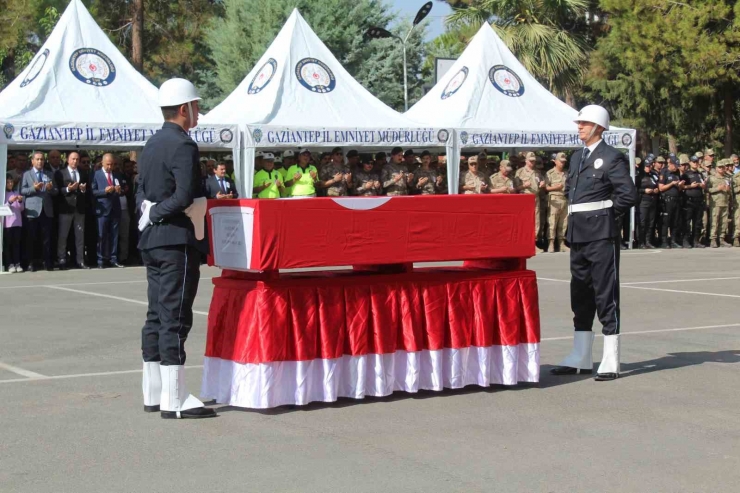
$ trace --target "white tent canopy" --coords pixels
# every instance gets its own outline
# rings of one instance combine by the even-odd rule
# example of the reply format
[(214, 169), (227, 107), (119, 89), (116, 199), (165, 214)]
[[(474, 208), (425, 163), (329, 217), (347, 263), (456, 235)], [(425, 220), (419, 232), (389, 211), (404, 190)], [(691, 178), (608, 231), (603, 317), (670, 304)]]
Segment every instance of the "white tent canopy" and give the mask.
[(231, 95), (203, 118), (204, 123), (219, 122), (242, 124), (245, 131), (245, 183), (252, 179), (254, 148), (278, 148), (350, 146), (360, 148), (386, 148), (394, 146), (417, 147), (431, 147), (446, 146), (451, 132), (411, 121), (376, 98), (348, 73), (295, 9), (275, 39), (255, 66)]
[[(464, 148), (577, 148), (583, 145), (578, 138), (574, 121), (578, 112), (553, 95), (530, 74), (511, 52), (488, 23), (484, 23), (462, 54), (437, 84), (405, 114), (409, 118), (459, 130), (459, 147)], [(634, 130), (614, 128), (607, 138), (609, 144), (629, 149), (634, 144)], [(626, 132), (629, 137), (621, 139)]]

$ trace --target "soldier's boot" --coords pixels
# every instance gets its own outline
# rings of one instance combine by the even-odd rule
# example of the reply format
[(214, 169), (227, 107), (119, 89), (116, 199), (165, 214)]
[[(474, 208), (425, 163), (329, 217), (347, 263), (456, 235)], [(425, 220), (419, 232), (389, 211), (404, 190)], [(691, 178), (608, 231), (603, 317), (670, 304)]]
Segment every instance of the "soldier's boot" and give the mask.
[(555, 241), (553, 240), (549, 240), (549, 245), (547, 251), (547, 253), (555, 253)]
[(694, 245), (696, 248), (705, 248), (707, 247), (701, 242), (700, 236), (698, 236), (695, 238)]
[(682, 247), (679, 243), (678, 244), (672, 236), (670, 244), (671, 246), (671, 248), (678, 249), (682, 248)]
[(723, 238), (720, 242), (722, 247), (729, 248), (731, 248), (733, 245), (725, 240)]
[(735, 237), (737, 238), (734, 238), (733, 246), (736, 247), (740, 247), (740, 239), (739, 237)]
[(570, 248), (565, 244), (565, 239), (563, 238), (558, 240), (559, 246), (559, 251), (564, 252), (570, 252)]
[(719, 240), (718, 240), (714, 238), (710, 238), (710, 247), (713, 248), (718, 248), (719, 246)]

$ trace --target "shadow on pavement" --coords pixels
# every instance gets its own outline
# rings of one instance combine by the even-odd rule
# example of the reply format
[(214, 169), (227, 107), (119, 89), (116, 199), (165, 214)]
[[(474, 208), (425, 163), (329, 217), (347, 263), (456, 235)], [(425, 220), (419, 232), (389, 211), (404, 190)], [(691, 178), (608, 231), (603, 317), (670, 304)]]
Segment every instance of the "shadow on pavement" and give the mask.
[(726, 350), (713, 352), (709, 351), (670, 353), (663, 357), (651, 360), (633, 363), (625, 363), (621, 365), (621, 370), (620, 379), (635, 376), (661, 371), (681, 368), (698, 365), (705, 363), (740, 363), (740, 350)]

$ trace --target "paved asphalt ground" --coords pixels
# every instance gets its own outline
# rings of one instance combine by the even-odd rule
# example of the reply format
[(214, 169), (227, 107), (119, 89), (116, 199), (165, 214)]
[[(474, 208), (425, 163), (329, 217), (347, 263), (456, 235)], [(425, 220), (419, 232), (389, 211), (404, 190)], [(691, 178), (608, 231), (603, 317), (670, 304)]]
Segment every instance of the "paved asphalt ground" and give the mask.
[[(571, 348), (567, 254), (540, 255), (528, 265), (538, 273), (542, 324), (541, 387), (466, 389), (440, 393), (396, 394), (392, 397), (256, 412), (221, 407), (220, 418), (200, 421), (166, 421), (141, 410), (139, 332), (145, 313), (144, 269), (0, 275), (0, 493), (21, 492), (339, 492), (672, 492), (740, 492), (740, 249), (630, 252), (622, 256), (623, 379), (603, 384), (588, 378), (554, 378), (547, 373)], [(204, 278), (195, 307), (197, 320), (188, 342), (190, 390), (199, 388), (211, 283)], [(602, 339), (597, 337), (594, 358), (600, 360)], [(204, 269), (203, 278), (219, 275), (216, 269)]]

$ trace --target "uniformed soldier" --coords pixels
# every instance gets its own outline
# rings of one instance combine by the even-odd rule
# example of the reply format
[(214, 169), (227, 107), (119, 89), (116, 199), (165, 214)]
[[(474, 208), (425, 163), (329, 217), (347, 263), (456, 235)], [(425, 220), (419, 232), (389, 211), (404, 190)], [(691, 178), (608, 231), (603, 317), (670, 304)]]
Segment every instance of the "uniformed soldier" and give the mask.
[[(540, 205), (539, 194), (545, 187), (545, 182), (535, 169), (536, 161), (536, 156), (534, 152), (528, 152), (525, 157), (525, 166), (516, 171), (516, 178), (519, 184), (519, 191), (524, 194), (534, 195), (535, 203), (535, 227), (534, 231), (535, 241), (537, 240), (540, 229)], [(544, 251), (536, 246), (537, 253), (543, 253)]]
[[(547, 172), (545, 181), (548, 194), (548, 236), (549, 244), (547, 252), (552, 253), (559, 251), (567, 252), (571, 250), (565, 244), (565, 237), (567, 229), (567, 199), (564, 193), (566, 179), (567, 177), (564, 171), (565, 164), (567, 160), (567, 156), (562, 152), (557, 154), (555, 162), (555, 167)], [(558, 244), (556, 250), (555, 240), (557, 239)]]
[(502, 160), (499, 165), (499, 172), (493, 175), (490, 179), (491, 184), (490, 193), (493, 194), (516, 194), (517, 192), (515, 182), (515, 178), (512, 177), (513, 173), (513, 169), (509, 160)]
[(447, 168), (447, 158), (446, 154), (440, 154), (437, 158), (435, 169), (436, 169), (437, 173), (441, 178), (441, 184), (439, 188), (438, 194), (448, 194)]
[(733, 246), (725, 240), (727, 217), (727, 211), (730, 199), (731, 188), (729, 177), (725, 175), (728, 160), (722, 159), (716, 164), (716, 171), (714, 175), (709, 176), (706, 185), (709, 195), (709, 202), (711, 222), (710, 246), (716, 248), (720, 246), (727, 247)]
[(682, 154), (679, 158), (681, 164), (689, 164), (689, 169), (680, 177), (684, 184), (684, 225), (683, 248), (690, 248), (695, 247), (700, 248), (706, 248), (700, 241), (702, 226), (702, 218), (704, 211), (704, 195), (706, 186), (704, 178), (699, 171), (698, 160), (691, 160), (687, 154)]
[(717, 169), (713, 166), (714, 164), (714, 158), (715, 154), (713, 149), (710, 148), (705, 150), (703, 154), (704, 163), (706, 169), (708, 169), (710, 174)]
[(362, 165), (362, 170), (361, 170), (354, 174), (354, 190), (356, 195), (361, 196), (377, 196), (382, 194), (382, 189), (380, 181), (380, 177), (378, 173), (374, 171), (374, 162), (371, 160), (366, 160)]
[(638, 248), (645, 249), (653, 249), (652, 241), (655, 220), (660, 193), (658, 188), (659, 180), (658, 174), (654, 172), (652, 160), (646, 159), (644, 164), (643, 171), (638, 177), (639, 209), (639, 213)]
[[(680, 242), (680, 206), (681, 192), (684, 184), (678, 171), (678, 160), (674, 158), (670, 158), (666, 172), (662, 174), (659, 183), (659, 187), (663, 208), (662, 217), (661, 248), (681, 248)], [(668, 239), (668, 231), (670, 228), (670, 242)]]
[(478, 170), (478, 156), (471, 156), (467, 163), (468, 169), (460, 178), (460, 192), (463, 194), (483, 194), (488, 193), (488, 180), (485, 175)]
[(203, 418), (216, 416), (215, 411), (204, 407), (203, 403), (187, 391), (184, 368), (186, 357), (184, 345), (193, 322), (192, 305), (198, 290), (201, 253), (207, 253), (207, 244), (204, 240), (205, 198), (200, 184), (199, 153), (197, 145), (188, 135), (188, 131), (197, 125), (200, 96), (193, 84), (183, 79), (171, 79), (163, 84), (159, 91), (159, 102), (165, 121), (163, 128), (150, 138), (143, 150), (138, 163), (137, 209), (141, 211), (139, 249), (147, 270), (148, 292), (148, 308), (146, 321), (142, 330), (142, 350), (144, 363), (143, 386), (145, 412), (161, 411), (161, 418)]
[(271, 153), (264, 153), (263, 158), (263, 169), (259, 171), (255, 174), (253, 192), (258, 198), (271, 199), (276, 199), (281, 197), (285, 190), (283, 174), (274, 168), (275, 156)]
[(603, 357), (595, 379), (599, 381), (618, 379), (620, 370), (619, 352), (620, 314), (619, 260), (620, 252), (616, 216), (627, 213), (637, 203), (638, 195), (630, 176), (630, 165), (626, 156), (603, 141), (602, 134), (609, 129), (609, 113), (601, 106), (591, 105), (582, 109), (577, 117), (579, 137), (586, 146), (572, 155), (565, 191), (569, 201), (569, 218), (568, 239), (571, 249), (571, 304), (574, 315), (574, 343), (572, 352), (551, 372), (556, 375), (569, 375), (592, 372), (593, 319), (596, 313), (603, 326), (604, 342)]
[(408, 189), (407, 185), (413, 181), (413, 174), (410, 173), (404, 162), (403, 150), (399, 147), (394, 147), (391, 153), (391, 161), (383, 167), (381, 174), (381, 182), (386, 195), (393, 196), (408, 195)]
[(495, 169), (490, 166), (490, 164), (487, 153), (484, 151), (482, 151), (477, 155), (479, 172), (485, 176), (487, 181), (497, 172)]
[(332, 161), (320, 169), (318, 187), (325, 190), (326, 196), (333, 197), (345, 196), (348, 195), (348, 190), (352, 185), (352, 174), (345, 165), (343, 159), (343, 154), (341, 148), (335, 148), (332, 153)]
[(438, 174), (437, 170), (431, 167), (431, 153), (425, 150), (421, 154), (421, 164), (414, 172), (415, 181), (414, 186), (420, 195), (435, 195), (440, 192), (443, 182), (443, 178)]

